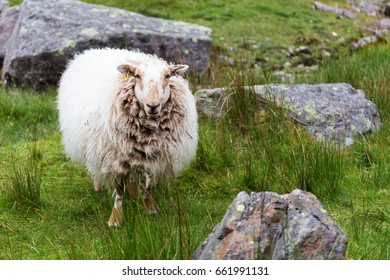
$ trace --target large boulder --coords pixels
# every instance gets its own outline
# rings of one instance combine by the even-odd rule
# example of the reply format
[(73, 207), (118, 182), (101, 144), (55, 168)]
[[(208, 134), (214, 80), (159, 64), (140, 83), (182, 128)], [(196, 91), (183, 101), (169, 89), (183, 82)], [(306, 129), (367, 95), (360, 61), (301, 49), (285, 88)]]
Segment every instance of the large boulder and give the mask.
[[(337, 83), (335, 84), (319, 84), (315, 85), (299, 84), (283, 84), (259, 85), (245, 88), (249, 91), (253, 91), (262, 99), (274, 102), (280, 107), (287, 109), (294, 120), (300, 124), (306, 126), (309, 133), (317, 140), (333, 142), (348, 146), (353, 144), (353, 137), (377, 131), (380, 127), (380, 118), (376, 105), (370, 101), (366, 99), (363, 91), (354, 89), (351, 85), (344, 83)], [(216, 88), (200, 90), (195, 93), (199, 111), (203, 112), (208, 115), (220, 115), (224, 110), (223, 106), (235, 106), (229, 104), (229, 97), (234, 90), (226, 88)]]
[(0, 69), (3, 62), (6, 52), (8, 45), (10, 39), (19, 14), (19, 10), (20, 10), (19, 6), (9, 7), (1, 7), (1, 4), (0, 7), (1, 11), (0, 20)]
[(211, 29), (202, 26), (181, 22), (153, 18), (115, 8), (97, 5), (93, 5), (73, 0), (25, 0), (21, 6), (20, 14), (5, 58), (2, 77), (4, 82), (11, 83), (39, 90), (45, 89), (49, 86), (56, 86), (67, 63), (74, 55), (90, 48), (100, 48), (109, 47), (116, 48), (139, 49), (144, 52), (156, 54), (172, 62), (189, 64), (192, 71), (202, 72), (207, 68), (209, 57), (209, 52), (212, 42), (210, 37)]
[(230, 260), (283, 259), (314, 259), (318, 260), (331, 259), (345, 259), (347, 237), (338, 225), (332, 221), (329, 215), (317, 198), (311, 193), (296, 189), (289, 194), (281, 195), (270, 192), (251, 193), (250, 195), (244, 192), (240, 193), (229, 207), (221, 222), (216, 226), (214, 230), (193, 254), (193, 259), (203, 260), (216, 259)]

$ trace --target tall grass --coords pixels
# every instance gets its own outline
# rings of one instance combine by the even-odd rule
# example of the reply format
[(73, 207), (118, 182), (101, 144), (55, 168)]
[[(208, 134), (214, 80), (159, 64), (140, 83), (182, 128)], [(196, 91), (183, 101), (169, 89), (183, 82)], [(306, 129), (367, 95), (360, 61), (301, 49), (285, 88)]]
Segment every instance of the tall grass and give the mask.
[(18, 159), (13, 155), (9, 156), (11, 160), (6, 168), (7, 171), (6, 180), (2, 189), (2, 198), (5, 204), (7, 204), (12, 208), (36, 209), (40, 208), (41, 200), (42, 169), (40, 161), (42, 154), (38, 147), (35, 144), (28, 149), (27, 159)]

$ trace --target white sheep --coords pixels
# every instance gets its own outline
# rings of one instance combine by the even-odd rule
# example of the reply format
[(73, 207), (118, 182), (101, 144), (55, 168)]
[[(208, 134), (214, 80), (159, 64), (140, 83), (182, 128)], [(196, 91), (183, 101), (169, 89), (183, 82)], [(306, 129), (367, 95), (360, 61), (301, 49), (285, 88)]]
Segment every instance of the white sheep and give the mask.
[(155, 213), (156, 211), (151, 192), (151, 185), (167, 179), (176, 177), (190, 162), (196, 154), (198, 138), (197, 130), (198, 126), (195, 100), (188, 87), (188, 83), (182, 76), (189, 67), (185, 65), (174, 65), (154, 56), (139, 52), (115, 49), (93, 49), (76, 56), (69, 64), (60, 81), (58, 92), (58, 104), (60, 128), (62, 135), (62, 141), (66, 154), (69, 158), (86, 166), (94, 181), (95, 190), (99, 191), (107, 184), (115, 190), (115, 204), (107, 224), (111, 227), (117, 227), (123, 224), (122, 204), (125, 187), (129, 188), (131, 195), (137, 195), (138, 186), (142, 185), (144, 208), (149, 213)]

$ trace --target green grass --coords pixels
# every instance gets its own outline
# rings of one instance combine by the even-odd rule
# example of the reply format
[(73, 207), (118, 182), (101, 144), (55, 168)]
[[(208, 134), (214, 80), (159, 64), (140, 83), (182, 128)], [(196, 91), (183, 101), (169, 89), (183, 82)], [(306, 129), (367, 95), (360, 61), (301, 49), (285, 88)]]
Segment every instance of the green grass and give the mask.
[[(268, 83), (273, 81), (267, 70), (254, 68), (251, 61), (265, 49), (254, 50), (238, 43), (255, 39), (258, 43), (270, 39), (264, 46), (275, 44), (291, 44), (301, 32), (306, 37), (316, 36), (323, 27), (341, 34), (352, 34), (359, 28), (346, 19), (336, 20), (334, 16), (319, 14), (310, 9), (309, 1), (297, 1), (286, 7), (286, 1), (262, 1), (255, 8), (249, 9), (251, 1), (231, 1), (227, 4), (223, 1), (189, 1), (187, 10), (183, 1), (145, 1), (136, 5), (131, 1), (103, 1), (110, 5), (139, 11), (146, 14), (204, 24), (214, 29), (214, 37), (218, 46), (237, 45), (236, 57), (240, 63), (231, 68), (214, 58), (210, 71), (201, 77), (191, 77), (192, 88), (209, 86), (213, 87), (230, 85), (236, 88), (230, 108), (223, 118), (215, 119), (201, 116), (199, 130), (200, 140), (196, 158), (188, 170), (178, 180), (155, 187), (155, 197), (160, 211), (155, 218), (144, 214), (139, 201), (133, 201), (127, 197), (125, 204), (125, 227), (119, 230), (108, 229), (106, 225), (113, 202), (110, 192), (94, 193), (91, 179), (83, 167), (71, 162), (64, 156), (59, 133), (54, 92), (36, 94), (16, 89), (0, 90), (0, 259), (188, 259), (223, 216), (227, 207), (240, 191), (272, 191), (284, 194), (298, 188), (307, 190), (319, 197), (332, 217), (348, 235), (347, 259), (390, 259), (389, 201), (390, 197), (390, 109), (389, 74), (390, 49), (389, 45), (381, 45), (352, 54), (341, 52), (338, 60), (324, 62), (318, 71), (299, 77), (299, 82), (319, 83), (332, 82), (347, 82), (365, 91), (367, 97), (378, 105), (383, 127), (379, 132), (356, 140), (353, 146), (345, 149), (314, 142), (302, 127), (293, 122), (284, 111), (269, 103), (258, 110), (259, 102), (252, 93), (240, 90), (242, 85)], [(286, 29), (279, 26), (282, 18)], [(226, 38), (223, 43), (218, 37)], [(338, 1), (342, 7), (345, 1)]]

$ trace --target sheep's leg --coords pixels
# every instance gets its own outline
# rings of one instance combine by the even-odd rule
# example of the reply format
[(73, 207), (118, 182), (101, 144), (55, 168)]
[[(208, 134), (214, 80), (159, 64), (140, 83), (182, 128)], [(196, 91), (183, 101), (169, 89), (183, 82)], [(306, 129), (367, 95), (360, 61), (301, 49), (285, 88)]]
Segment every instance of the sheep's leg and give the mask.
[(151, 188), (150, 183), (151, 180), (149, 175), (146, 175), (146, 181), (143, 196), (143, 200), (144, 208), (145, 212), (152, 215), (157, 213), (156, 212), (155, 203), (152, 197), (152, 192)]
[(136, 183), (132, 182), (130, 182), (129, 187), (129, 193), (130, 197), (136, 201), (138, 198), (138, 188)]
[(108, 226), (117, 228), (122, 226), (123, 224), (123, 211), (122, 206), (124, 194), (124, 184), (118, 184), (115, 190), (115, 198), (114, 207), (112, 211), (111, 215), (108, 221)]
[(95, 180), (94, 181), (94, 189), (96, 192), (100, 192), (104, 190), (104, 188), (102, 184)]

